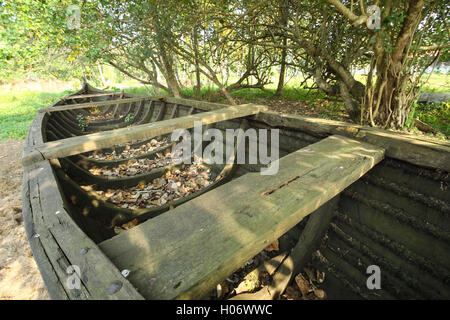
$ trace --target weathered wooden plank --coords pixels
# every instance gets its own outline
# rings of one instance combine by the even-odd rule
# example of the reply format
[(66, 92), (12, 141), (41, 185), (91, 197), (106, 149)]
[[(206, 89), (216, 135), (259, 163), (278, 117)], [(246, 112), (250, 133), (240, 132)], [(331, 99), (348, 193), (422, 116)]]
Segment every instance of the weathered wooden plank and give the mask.
[(104, 106), (116, 104), (122, 104), (136, 102), (144, 100), (149, 100), (152, 98), (135, 97), (133, 98), (127, 98), (123, 99), (109, 100), (93, 102), (74, 104), (59, 106), (54, 106), (43, 108), (39, 110), (39, 113), (52, 112), (68, 110), (80, 109), (93, 107), (100, 106)]
[[(61, 197), (61, 193), (49, 162), (46, 161), (39, 164), (39, 171), (35, 176), (39, 189), (39, 196), (42, 209), (42, 220), (39, 224), (40, 228), (43, 229), (50, 234), (58, 249), (70, 265), (74, 265), (79, 267), (81, 272), (81, 280), (83, 285), (86, 289), (86, 298), (93, 299), (142, 299), (142, 297), (109, 260), (75, 223), (66, 210), (64, 202)], [(114, 292), (110, 291), (110, 287), (114, 282), (120, 285), (120, 289)], [(64, 271), (64, 284), (68, 274)]]
[[(74, 222), (66, 210), (62, 195), (52, 169), (48, 160), (43, 162), (24, 168), (23, 196), (24, 218), (27, 234), (32, 250), (50, 296), (54, 299), (141, 299), (143, 298), (111, 262)], [(43, 143), (42, 128), (48, 116), (44, 114), (38, 114), (30, 127), (25, 143), (30, 146)], [(81, 285), (79, 289), (69, 289), (67, 280), (69, 276), (66, 268), (71, 265), (78, 265), (81, 270)], [(116, 290), (111, 290), (111, 281), (120, 281), (121, 286), (115, 283)]]
[(68, 100), (82, 98), (89, 98), (98, 97), (109, 96), (120, 95), (124, 92), (108, 92), (106, 93), (102, 93), (88, 94), (74, 95), (61, 98), (61, 100)]
[(25, 166), (37, 161), (44, 159), (50, 159), (69, 156), (129, 142), (133, 140), (146, 139), (153, 137), (170, 133), (177, 129), (188, 129), (194, 127), (195, 121), (201, 121), (204, 125), (217, 122), (256, 114), (261, 111), (266, 110), (266, 107), (251, 104), (234, 107), (229, 107), (213, 111), (146, 124), (139, 125), (132, 127), (123, 128), (112, 131), (99, 132), (82, 136), (68, 138), (35, 146), (25, 149), (23, 157), (23, 163)]
[(209, 192), (162, 215), (124, 232), (100, 244), (101, 248), (119, 268), (126, 268), (131, 271), (129, 279), (147, 299), (183, 299), (200, 298), (221, 281), (255, 255), (290, 229), (305, 217), (338, 194), (384, 158), (384, 149), (342, 136), (332, 136), (288, 155), (279, 160), (279, 172), (275, 175), (264, 176), (259, 173), (249, 173)]
[[(32, 168), (28, 167), (23, 169), (22, 200), (22, 212), (24, 219), (24, 224), (26, 232), (33, 254), (46, 287), (47, 291), (52, 299), (67, 299), (69, 298), (64, 289), (63, 285), (60, 281), (57, 273), (50, 260), (45, 248), (39, 232), (40, 224), (36, 225), (37, 220), (37, 216), (40, 216), (40, 212), (33, 212), (32, 204), (32, 193), (34, 191), (32, 187), (33, 183), (30, 183)], [(26, 144), (31, 145), (38, 141), (43, 142), (39, 137), (39, 133), (43, 115), (42, 115), (35, 118), (30, 127), (26, 137)], [(37, 198), (33, 199), (34, 203)]]
[[(40, 184), (39, 177), (42, 173), (42, 168), (37, 166), (32, 166), (27, 169), (28, 173), (28, 182), (30, 189), (30, 201), (33, 214), (33, 219), (35, 234), (30, 238), (33, 239), (38, 238), (44, 250), (44, 256), (38, 258), (46, 260), (49, 264), (47, 267), (57, 275), (56, 284), (48, 284), (52, 287), (57, 286), (62, 288), (64, 293), (59, 293), (58, 296), (51, 298), (62, 299), (76, 299), (87, 299), (91, 296), (84, 285), (80, 284), (80, 287), (71, 289), (68, 285), (68, 280), (69, 275), (66, 271), (71, 264), (64, 255), (60, 247), (54, 238), (45, 222), (44, 217), (46, 213), (45, 200), (41, 195), (42, 187)], [(35, 261), (39, 263), (39, 259)]]
[(275, 112), (261, 112), (253, 117), (254, 120), (260, 121), (272, 126), (290, 128), (301, 130), (316, 136), (323, 137), (334, 134), (340, 134), (376, 145), (386, 149), (386, 156), (408, 162), (416, 165), (440, 169), (450, 172), (450, 143), (446, 141), (440, 141), (416, 135), (390, 131), (347, 123), (338, 121), (314, 118), (290, 114), (282, 114)]
[(230, 105), (224, 104), (216, 103), (205, 101), (192, 100), (188, 99), (169, 97), (164, 97), (162, 100), (168, 103), (176, 104), (193, 107), (199, 109), (210, 111), (230, 107)]

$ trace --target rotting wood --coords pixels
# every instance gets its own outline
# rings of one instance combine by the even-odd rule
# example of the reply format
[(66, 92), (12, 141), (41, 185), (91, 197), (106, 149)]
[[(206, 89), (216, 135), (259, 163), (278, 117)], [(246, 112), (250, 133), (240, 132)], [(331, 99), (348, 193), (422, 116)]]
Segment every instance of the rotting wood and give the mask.
[[(31, 177), (30, 182), (36, 181), (36, 186), (38, 190), (42, 217), (42, 221), (34, 224), (40, 228), (40, 238), (45, 239), (44, 234), (47, 233), (49, 238), (47, 245), (53, 244), (57, 252), (61, 251), (60, 257), (67, 261), (60, 267), (60, 281), (63, 285), (67, 283), (66, 279), (69, 275), (66, 270), (70, 265), (75, 265), (79, 267), (81, 272), (81, 281), (86, 291), (83, 290), (79, 293), (66, 287), (66, 292), (73, 294), (72, 298), (109, 299), (142, 298), (121, 274), (101, 252), (95, 244), (78, 227), (67, 212), (59, 189), (50, 165), (47, 160), (39, 165), (39, 174), (30, 172)], [(108, 287), (113, 280), (121, 281), (122, 285), (122, 289), (115, 293), (108, 296)], [(56, 261), (53, 264), (56, 271), (59, 268), (55, 266)], [(59, 257), (55, 255), (55, 260)], [(33, 205), (33, 213), (35, 208)], [(55, 253), (55, 249), (51, 252)]]
[(272, 281), (269, 285), (254, 293), (246, 293), (235, 296), (230, 300), (270, 300), (277, 299), (284, 291), (295, 275), (302, 271), (303, 268), (311, 257), (313, 251), (319, 247), (319, 242), (330, 225), (335, 210), (336, 210), (340, 195), (337, 196), (323, 205), (310, 215), (304, 230), (303, 230), (297, 243), (290, 253), (280, 264), (277, 268), (275, 273), (272, 277)]
[(53, 106), (39, 109), (39, 113), (43, 113), (61, 111), (69, 110), (80, 109), (95, 107), (111, 105), (116, 104), (123, 104), (142, 101), (143, 100), (151, 100), (151, 97), (146, 98), (138, 97), (128, 98), (113, 100), (109, 100), (93, 102), (74, 104), (58, 106)]
[(168, 103), (178, 104), (181, 105), (193, 107), (197, 109), (200, 109), (210, 111), (225, 108), (232, 106), (231, 105), (216, 103), (205, 101), (192, 100), (188, 99), (169, 97), (162, 97), (162, 100)]
[[(95, 299), (142, 299), (142, 297), (128, 281), (122, 276), (120, 272), (75, 223), (67, 212), (56, 180), (49, 162), (44, 161), (24, 169), (24, 181), (22, 196), (24, 206), (23, 215), (29, 241), (49, 293), (53, 299), (82, 299), (86, 298)], [(26, 139), (26, 145), (33, 145), (43, 143), (42, 130), (42, 124), (46, 122), (47, 114), (38, 114), (30, 127)], [(81, 270), (81, 285), (79, 289), (69, 289), (67, 279), (70, 275), (66, 269), (71, 265), (78, 265)], [(122, 287), (116, 292), (108, 294), (108, 287), (114, 279), (121, 281)]]
[(120, 95), (123, 93), (121, 92), (108, 92), (106, 93), (102, 93), (88, 94), (84, 94), (69, 96), (61, 98), (61, 100), (67, 100), (79, 98), (87, 98), (100, 97), (109, 96)]
[[(126, 268), (131, 271), (129, 279), (147, 299), (193, 299), (202, 297), (234, 271), (302, 220), (306, 216), (334, 197), (364, 174), (384, 158), (384, 149), (341, 136), (333, 136), (288, 155), (279, 160), (279, 172), (272, 176), (264, 176), (259, 173), (249, 173), (184, 204), (167, 213), (139, 225), (99, 244), (101, 248), (119, 268)], [(280, 189), (266, 196), (260, 196), (263, 191), (272, 189), (297, 174), (299, 178)]]
[(99, 132), (87, 135), (58, 140), (35, 146), (24, 148), (23, 165), (26, 166), (36, 161), (44, 159), (50, 159), (69, 156), (91, 151), (129, 142), (133, 140), (146, 139), (153, 137), (170, 133), (177, 129), (188, 129), (194, 127), (194, 122), (201, 121), (203, 125), (231, 119), (244, 117), (256, 114), (266, 109), (265, 107), (251, 104), (235, 107), (229, 107), (222, 109), (173, 119), (165, 120), (154, 123), (140, 125), (103, 132)]

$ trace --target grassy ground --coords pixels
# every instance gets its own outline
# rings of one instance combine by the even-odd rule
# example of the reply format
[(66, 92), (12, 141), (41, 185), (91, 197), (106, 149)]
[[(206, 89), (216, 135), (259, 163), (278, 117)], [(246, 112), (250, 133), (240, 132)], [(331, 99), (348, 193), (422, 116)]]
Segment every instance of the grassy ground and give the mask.
[[(284, 112), (344, 121), (350, 121), (340, 100), (328, 98), (324, 95), (313, 90), (310, 91), (294, 85), (299, 79), (292, 79), (288, 83), (279, 97), (274, 97), (275, 89), (274, 85), (270, 86), (266, 90), (254, 89), (244, 89), (233, 92), (232, 96), (240, 103), (256, 103), (268, 105), (272, 110)], [(32, 90), (20, 90), (14, 87), (0, 89), (0, 139), (13, 138), (24, 138), (31, 122), (40, 108), (48, 106), (61, 97), (77, 90), (77, 84), (71, 83), (65, 86), (61, 86), (54, 90)], [(450, 136), (450, 104), (416, 105), (412, 117), (420, 119), (446, 135)], [(423, 77), (422, 92), (450, 92), (450, 75), (432, 74), (431, 76), (426, 75)], [(137, 82), (129, 81), (120, 85), (107, 87), (111, 90), (124, 90), (131, 93), (148, 94), (154, 93), (147, 87), (139, 86)], [(201, 99), (205, 100), (225, 102), (223, 97), (217, 94), (217, 88), (204, 86), (201, 92)], [(182, 92), (186, 98), (192, 98), (194, 94), (192, 87), (186, 87)]]
[(53, 93), (49, 92), (32, 91), (24, 92), (5, 92), (0, 95), (0, 139), (9, 138), (24, 138), (31, 122), (34, 118), (38, 109), (45, 107), (53, 103), (58, 99), (70, 93), (70, 90), (61, 91)]

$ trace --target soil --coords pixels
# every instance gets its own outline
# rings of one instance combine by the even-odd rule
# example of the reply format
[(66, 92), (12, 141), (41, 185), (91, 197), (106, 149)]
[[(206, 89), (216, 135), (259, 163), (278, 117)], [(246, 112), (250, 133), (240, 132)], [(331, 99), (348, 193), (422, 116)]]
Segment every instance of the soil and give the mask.
[(18, 140), (4, 140), (0, 141), (0, 300), (14, 300), (49, 299), (42, 279), (31, 251), (24, 228), (22, 213), (21, 193), (22, 175), (21, 158), (24, 139)]

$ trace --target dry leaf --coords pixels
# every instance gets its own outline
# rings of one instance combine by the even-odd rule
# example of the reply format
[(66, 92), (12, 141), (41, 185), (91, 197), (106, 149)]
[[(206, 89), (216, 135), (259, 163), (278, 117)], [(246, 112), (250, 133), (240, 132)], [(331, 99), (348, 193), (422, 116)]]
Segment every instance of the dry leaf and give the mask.
[(247, 274), (243, 281), (239, 284), (235, 291), (237, 295), (238, 294), (248, 292), (253, 292), (260, 287), (260, 282), (257, 274), (253, 272), (252, 272), (248, 274)]
[(310, 282), (304, 278), (302, 274), (300, 273), (295, 277), (295, 281), (301, 292), (303, 297), (306, 297), (311, 288)]
[(268, 246), (265, 250), (269, 252), (272, 251), (278, 251), (279, 249), (279, 242), (280, 241), (276, 240)]
[(326, 294), (325, 291), (324, 291), (320, 289), (314, 289), (314, 291), (313, 291), (315, 296), (320, 299), (324, 299), (326, 298)]

